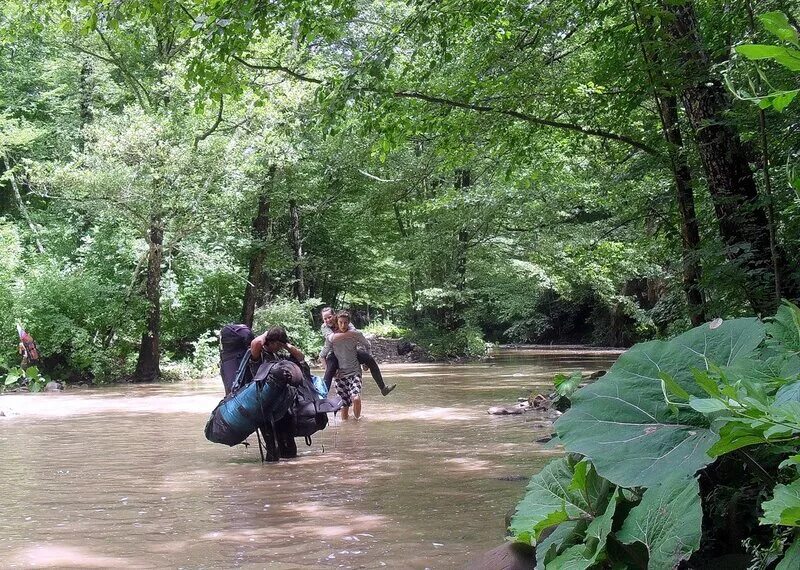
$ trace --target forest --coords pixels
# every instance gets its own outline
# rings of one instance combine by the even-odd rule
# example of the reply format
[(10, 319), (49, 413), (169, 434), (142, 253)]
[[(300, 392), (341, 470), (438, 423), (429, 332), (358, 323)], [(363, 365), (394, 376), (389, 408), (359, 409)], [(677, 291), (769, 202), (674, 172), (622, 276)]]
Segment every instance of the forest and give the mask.
[(669, 336), (714, 318), (774, 314), (780, 300), (800, 297), (798, 127), (797, 7), (790, 1), (543, 0), (535, 2), (477, 0), (181, 1), (7, 1), (0, 17), (0, 151), (2, 158), (0, 217), (0, 368), (18, 365), (16, 322), (32, 332), (43, 356), (42, 373), (73, 381), (155, 380), (177, 362), (199, 369), (215, 357), (214, 335), (225, 322), (266, 323), (280, 317), (309, 349), (319, 342), (312, 333), (321, 305), (350, 308), (358, 325), (412, 337), (439, 357), (480, 355), (486, 342), (629, 346), (638, 341)]

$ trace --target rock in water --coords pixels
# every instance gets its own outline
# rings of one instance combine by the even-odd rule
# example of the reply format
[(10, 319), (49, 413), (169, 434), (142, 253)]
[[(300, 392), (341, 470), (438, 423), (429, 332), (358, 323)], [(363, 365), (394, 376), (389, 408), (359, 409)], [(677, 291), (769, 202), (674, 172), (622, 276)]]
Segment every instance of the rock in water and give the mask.
[(493, 406), (488, 409), (487, 413), (491, 415), (515, 415), (524, 413), (525, 409), (520, 407)]
[(535, 567), (535, 547), (520, 543), (507, 543), (502, 545), (477, 556), (468, 562), (465, 568), (469, 570), (527, 570)]

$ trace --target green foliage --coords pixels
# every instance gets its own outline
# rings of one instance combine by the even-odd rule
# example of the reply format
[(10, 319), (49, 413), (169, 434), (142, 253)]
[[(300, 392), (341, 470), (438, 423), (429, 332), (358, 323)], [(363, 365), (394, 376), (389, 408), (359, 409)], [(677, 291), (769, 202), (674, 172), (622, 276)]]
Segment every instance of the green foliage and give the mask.
[(561, 373), (555, 375), (553, 379), (556, 391), (559, 396), (569, 398), (579, 388), (583, 378), (581, 371), (576, 371), (569, 375)]
[(91, 271), (77, 271), (58, 274), (43, 269), (29, 274), (25, 287), (17, 299), (18, 315), (36, 340), (43, 358), (53, 376), (64, 379), (72, 375), (93, 378), (97, 381), (106, 381), (119, 378), (126, 373), (126, 358), (133, 350), (138, 330), (131, 316), (138, 310), (138, 304), (129, 302), (115, 286), (107, 283)]
[(380, 321), (374, 321), (368, 324), (362, 331), (366, 334), (371, 334), (378, 337), (398, 339), (408, 335), (409, 331), (406, 329), (397, 325), (397, 324), (388, 319)]
[(280, 325), (286, 329), (291, 343), (299, 347), (309, 360), (315, 358), (322, 348), (323, 340), (320, 333), (313, 328), (312, 314), (323, 303), (318, 299), (309, 299), (303, 302), (292, 299), (280, 298), (258, 309), (255, 314), (253, 328), (254, 333), (258, 335), (267, 330), (272, 326)]
[(590, 520), (603, 514), (613, 494), (614, 488), (608, 482), (599, 476), (587, 461), (577, 461), (569, 456), (552, 462), (530, 480), (525, 497), (519, 504), (511, 523), (510, 529), (519, 540), (535, 544), (540, 539), (542, 531), (554, 525), (567, 521)]
[[(793, 481), (790, 485), (784, 485), (780, 484), (775, 486), (772, 499), (761, 504), (765, 515), (760, 519), (763, 524), (800, 527), (800, 478)], [(795, 416), (800, 418), (800, 413)]]
[(219, 371), (220, 360), (219, 343), (218, 334), (211, 332), (203, 336), (193, 343), (192, 350), (191, 364), (199, 375), (209, 375)]
[(464, 326), (454, 331), (446, 330), (430, 324), (416, 327), (411, 331), (410, 336), (413, 341), (425, 349), (434, 358), (440, 359), (464, 357), (472, 358), (483, 357), (486, 353), (486, 344), (479, 329), (468, 326)]
[(705, 369), (711, 361), (735, 364), (737, 360), (749, 356), (764, 339), (764, 326), (755, 319), (739, 319), (725, 322), (713, 329), (708, 326), (698, 327), (669, 341), (652, 341), (637, 345), (622, 355), (601, 380), (578, 391), (572, 398), (572, 408), (555, 423), (558, 434), (568, 449), (591, 457), (599, 473), (615, 483), (626, 486), (650, 486), (679, 470), (688, 476), (712, 461), (706, 452), (717, 439), (705, 417), (690, 409), (673, 407), (666, 398), (667, 388), (660, 375), (667, 372), (684, 391), (698, 395), (702, 394), (691, 373), (693, 369)]
[(190, 266), (182, 269), (181, 274), (169, 274), (162, 299), (162, 333), (169, 346), (175, 346), (175, 355), (182, 355), (181, 347), (188, 342), (194, 341), (190, 354), (194, 361), (197, 357), (196, 350), (203, 339), (207, 339), (210, 331), (217, 329), (223, 324), (235, 321), (240, 318), (242, 289), (240, 277), (226, 268), (208, 268), (205, 272), (198, 271), (196, 267)]
[(12, 368), (6, 375), (4, 381), (0, 386), (0, 393), (6, 390), (21, 387), (25, 387), (31, 392), (38, 392), (42, 390), (49, 379), (42, 375), (37, 366), (31, 366), (26, 369), (20, 367)]
[(773, 345), (796, 354), (800, 355), (800, 309), (792, 303), (784, 302), (773, 319), (769, 319), (767, 326), (767, 332), (769, 336), (768, 345)]
[[(10, 166), (0, 179), (4, 191), (17, 180), (22, 199), (0, 197), (0, 211), (18, 231), (19, 264), (46, 267), (55, 275), (85, 270), (130, 302), (129, 319), (107, 343), (112, 355), (101, 369), (121, 369), (138, 344), (149, 303), (144, 285), (149, 222), (163, 221), (160, 343), (166, 357), (184, 358), (198, 338), (241, 315), (241, 302), (251, 262), (263, 255), (261, 299), (313, 296), (337, 307), (360, 304), (379, 308), (403, 325), (423, 322), (420, 341), (441, 356), (483, 353), (479, 335), (496, 342), (556, 342), (624, 345), (682, 329), (687, 321), (682, 269), (683, 236), (654, 93), (680, 89), (687, 78), (664, 36), (670, 18), (661, 2), (604, 2), (599, 5), (552, 0), (537, 3), (484, 1), (261, 3), (148, 1), (127, 3), (13, 0), (4, 4), (0, 18), (1, 146)], [(728, 55), (730, 45), (751, 42), (757, 62), (738, 55), (743, 66), (764, 65), (774, 86), (769, 102), (784, 112), (768, 125), (771, 156), (791, 156), (796, 144), (789, 94), (796, 89), (791, 60), (798, 40), (787, 17), (776, 11), (761, 16), (762, 30), (748, 30), (746, 7), (695, 2), (704, 50)], [(747, 315), (745, 271), (726, 255), (736, 248), (715, 237), (718, 225), (694, 144), (682, 148), (692, 169), (701, 246), (687, 257), (702, 261), (701, 283), (709, 314)], [(800, 245), (797, 204), (779, 187), (771, 201), (790, 268)], [(16, 267), (0, 281), (0, 324), (13, 313), (23, 271)], [(747, 141), (754, 137), (750, 105), (725, 109), (726, 123)], [(299, 205), (302, 253), (291, 250), (288, 201)], [(637, 34), (631, 6), (655, 22), (653, 33)], [(257, 230), (252, 223), (259, 204), (269, 204), (269, 223)], [(656, 70), (641, 48), (652, 48), (665, 69)], [(295, 292), (295, 267), (303, 268), (305, 292)], [(66, 359), (63, 369), (86, 365), (83, 357)], [(758, 9), (783, 9), (778, 0), (765, 0)], [(4, 361), (11, 365), (14, 355), (4, 342)], [(663, 71), (669, 85), (660, 85), (653, 71)]]
[[(603, 378), (573, 394), (571, 408), (556, 423), (556, 433), (568, 452), (575, 455), (552, 463), (534, 477), (509, 529), (518, 541), (536, 543), (546, 528), (564, 524), (564, 530), (540, 545), (539, 564), (555, 569), (568, 562), (584, 569), (602, 559), (613, 565), (642, 565), (635, 548), (603, 549), (608, 536), (623, 545), (643, 544), (648, 568), (673, 568), (697, 551), (714, 550), (715, 518), (703, 519), (703, 513), (732, 508), (728, 499), (713, 492), (701, 495), (697, 480), (698, 470), (715, 479), (715, 489), (730, 488), (760, 499), (751, 503), (750, 520), (760, 512), (764, 531), (755, 530), (748, 540), (754, 555), (773, 550), (775, 561), (785, 548), (780, 566), (789, 568), (797, 549), (784, 532), (775, 544), (780, 527), (800, 527), (800, 358), (796, 352), (798, 307), (786, 302), (766, 326), (756, 319), (718, 320), (696, 328), (667, 341), (652, 341), (635, 346), (620, 357)], [(607, 522), (605, 513), (576, 510), (574, 497), (565, 493), (583, 488), (587, 474), (593, 473), (616, 492), (619, 503)], [(560, 491), (551, 491), (547, 501), (542, 492), (546, 481), (557, 483)], [(745, 461), (757, 464), (756, 473), (736, 465)], [(591, 534), (594, 523), (610, 530)], [(564, 374), (560, 386), (569, 382)], [(727, 548), (743, 548), (740, 543)]]
[(648, 554), (648, 569), (676, 568), (680, 562), (687, 558), (700, 547), (702, 513), (698, 482), (695, 478), (687, 479), (679, 475), (667, 479), (647, 489), (642, 496), (641, 502), (629, 512), (622, 526), (616, 534), (616, 538), (624, 544), (641, 543), (646, 547)]
[[(789, 43), (793, 47), (786, 47), (777, 45), (747, 44), (736, 46), (736, 52), (751, 61), (773, 61), (787, 69), (793, 72), (800, 72), (800, 44), (798, 40), (798, 33), (783, 12), (769, 12), (759, 16), (759, 19), (766, 30), (782, 42)], [(753, 96), (748, 93), (744, 93), (742, 98), (749, 99), (764, 109), (771, 107), (777, 112), (781, 112), (792, 103), (800, 92), (800, 88), (791, 90), (774, 90), (767, 94), (759, 96)]]

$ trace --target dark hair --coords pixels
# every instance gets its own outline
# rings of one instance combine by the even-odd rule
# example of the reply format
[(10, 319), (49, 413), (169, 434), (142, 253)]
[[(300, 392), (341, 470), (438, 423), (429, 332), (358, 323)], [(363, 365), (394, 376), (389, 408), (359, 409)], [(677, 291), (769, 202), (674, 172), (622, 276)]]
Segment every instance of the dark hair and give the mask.
[(274, 326), (269, 329), (265, 337), (265, 342), (279, 342), (285, 344), (289, 343), (287, 333), (284, 327), (277, 325), (279, 326)]
[(344, 311), (341, 311), (336, 315), (337, 319), (342, 318), (346, 318), (349, 322), (351, 319), (350, 312), (342, 310)]

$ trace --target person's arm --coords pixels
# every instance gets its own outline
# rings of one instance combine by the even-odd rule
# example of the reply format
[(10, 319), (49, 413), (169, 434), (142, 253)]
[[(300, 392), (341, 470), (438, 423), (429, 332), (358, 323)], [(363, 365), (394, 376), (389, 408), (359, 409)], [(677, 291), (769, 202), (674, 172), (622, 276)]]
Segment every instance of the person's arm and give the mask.
[(283, 347), (297, 363), (304, 363), (305, 359), (304, 353), (297, 347), (288, 343), (283, 345)]
[(330, 353), (332, 349), (332, 346), (330, 341), (326, 339), (323, 347), (319, 355), (320, 359), (322, 362), (324, 368), (326, 364), (326, 358)]
[(261, 359), (261, 353), (264, 346), (267, 332), (266, 332), (261, 335), (257, 336), (251, 343), (250, 347), (251, 351), (251, 359), (256, 361)]
[(350, 331), (345, 332), (337, 332), (332, 334), (329, 338), (332, 344), (337, 341), (348, 338), (358, 338), (359, 332), (357, 331)]

